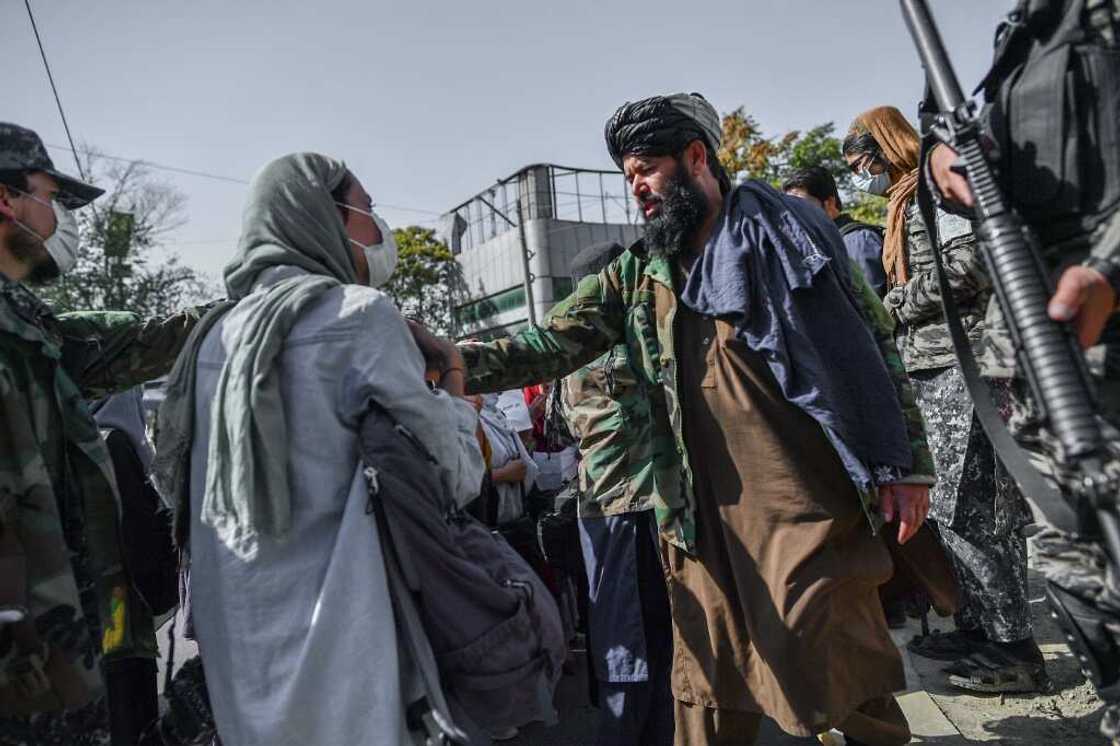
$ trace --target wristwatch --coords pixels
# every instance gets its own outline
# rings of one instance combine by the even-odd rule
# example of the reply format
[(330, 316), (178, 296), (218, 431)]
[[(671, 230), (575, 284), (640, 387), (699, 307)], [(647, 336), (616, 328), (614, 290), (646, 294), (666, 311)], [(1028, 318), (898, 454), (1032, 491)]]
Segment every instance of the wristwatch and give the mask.
[(1113, 290), (1115, 295), (1117, 306), (1120, 306), (1120, 260), (1112, 258), (1104, 258), (1096, 256), (1091, 256), (1083, 262), (1083, 266), (1096, 270), (1103, 275)]

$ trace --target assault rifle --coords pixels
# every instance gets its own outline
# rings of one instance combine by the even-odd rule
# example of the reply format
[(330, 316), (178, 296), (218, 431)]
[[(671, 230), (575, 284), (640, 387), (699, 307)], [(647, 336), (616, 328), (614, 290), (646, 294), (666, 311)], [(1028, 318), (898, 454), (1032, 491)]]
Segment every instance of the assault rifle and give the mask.
[[(1083, 356), (1070, 327), (1050, 319), (1046, 308), (1053, 289), (1038, 250), (1037, 237), (1012, 208), (1001, 190), (981, 143), (981, 130), (975, 104), (964, 97), (926, 0), (900, 0), (903, 14), (926, 73), (928, 87), (937, 112), (933, 133), (960, 154), (975, 200), (974, 230), (999, 304), (1016, 346), (1019, 368), (1024, 372), (1045, 429), (1051, 436), (1045, 445), (1074, 501), (1073, 507), (1042, 477), (1014, 441), (993, 404), (987, 387), (982, 381), (942, 267), (940, 253), (934, 251), (946, 317), (977, 414), (1002, 461), (1025, 493), (1054, 525), (1067, 531), (1085, 532), (1097, 528), (1114, 565), (1120, 561), (1120, 524), (1116, 502), (1117, 482), (1106, 467), (1109, 462), (1107, 446), (1097, 417), (1094, 393)], [(925, 219), (935, 241), (932, 203), (924, 176), (919, 179)]]

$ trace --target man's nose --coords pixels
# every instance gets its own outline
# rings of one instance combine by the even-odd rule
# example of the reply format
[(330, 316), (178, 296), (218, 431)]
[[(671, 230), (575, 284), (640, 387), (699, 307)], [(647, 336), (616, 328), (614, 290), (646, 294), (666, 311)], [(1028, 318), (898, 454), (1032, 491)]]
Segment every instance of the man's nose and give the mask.
[(650, 190), (649, 186), (645, 179), (641, 177), (635, 177), (631, 185), (631, 190), (633, 195), (638, 201), (642, 201), (648, 194)]

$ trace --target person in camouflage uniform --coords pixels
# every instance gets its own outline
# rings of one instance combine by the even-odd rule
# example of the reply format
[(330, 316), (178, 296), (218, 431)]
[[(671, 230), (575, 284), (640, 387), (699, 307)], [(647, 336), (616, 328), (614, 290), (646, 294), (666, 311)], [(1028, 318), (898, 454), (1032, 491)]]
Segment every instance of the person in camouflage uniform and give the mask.
[[(900, 541), (908, 540), (924, 520), (933, 469), (919, 411), (893, 340), (892, 325), (873, 290), (849, 272), (839, 232), (822, 213), (761, 183), (734, 188), (714, 159), (719, 140), (719, 116), (699, 94), (674, 94), (624, 105), (608, 123), (607, 138), (616, 162), (622, 164), (647, 221), (646, 237), (559, 303), (543, 327), (533, 327), (510, 339), (460, 345), (473, 391), (495, 391), (565, 376), (625, 341), (631, 367), (649, 389), (654, 506), (673, 615), (673, 684), (676, 744), (753, 743), (763, 711), (789, 732), (809, 736), (839, 724), (852, 742), (888, 746), (910, 741), (904, 715), (888, 693), (903, 686), (901, 662), (887, 632), (876, 589), (890, 574), (890, 557), (870, 528), (899, 517)], [(869, 480), (850, 472), (819, 424), (777, 390), (774, 375), (761, 370), (757, 378), (743, 367), (766, 366), (761, 354), (730, 338), (731, 323), (693, 310), (682, 297), (686, 257), (707, 257), (704, 241), (718, 221), (721, 197), (745, 196), (753, 189), (784, 211), (787, 231), (805, 230), (790, 269), (823, 260), (821, 278), (803, 298), (822, 298), (832, 287), (844, 294), (827, 303), (829, 314), (861, 327), (843, 340), (861, 348), (861, 364), (820, 373), (827, 379), (866, 375), (874, 383), (845, 389), (869, 392), (885, 404), (873, 428), (891, 428), (908, 464), (867, 463)], [(706, 214), (708, 224), (680, 227)]]
[[(558, 412), (580, 443), (578, 524), (589, 588), (588, 641), (592, 673), (596, 677), (600, 717), (596, 743), (607, 746), (668, 746), (673, 741), (673, 703), (670, 685), (672, 630), (668, 598), (658, 553), (653, 509), (652, 428), (647, 387), (630, 366), (625, 343), (617, 345), (588, 365), (565, 377), (560, 384)], [(621, 244), (609, 243), (587, 247), (574, 259), (572, 273), (577, 282), (602, 270), (623, 252)]]
[[(884, 260), (890, 286), (883, 303), (897, 324), (896, 338), (924, 417), (937, 468), (938, 482), (932, 491), (930, 518), (938, 524), (943, 543), (953, 559), (961, 590), (961, 607), (955, 617), (957, 631), (914, 639), (910, 651), (939, 660), (958, 661), (946, 671), (951, 685), (982, 692), (1030, 692), (1049, 687), (1041, 652), (1034, 641), (1027, 587), (1027, 547), (1023, 529), (1031, 520), (1030, 510), (998, 460), (973, 410), (944, 317), (934, 259), (934, 241), (926, 231), (916, 198), (919, 134), (896, 108), (881, 107), (858, 116), (843, 144), (844, 156), (858, 179), (861, 171), (885, 184), (880, 174), (889, 177), (889, 208)], [(938, 238), (943, 261), (965, 329), (973, 345), (980, 345), (991, 288), (967, 219), (938, 210)], [(1007, 405), (1009, 395), (1005, 385), (992, 392)]]
[(14, 124), (0, 124), (0, 606), (21, 608), (22, 621), (0, 625), (0, 743), (4, 746), (63, 744), (99, 746), (110, 741), (104, 672), (111, 674), (113, 660), (157, 655), (152, 619), (123, 565), (118, 540), (119, 501), (110, 456), (85, 402), (166, 374), (199, 316), (194, 310), (148, 322), (128, 312), (88, 312), (57, 316), (22, 283), (49, 279), (68, 268), (75, 254), (76, 227), (67, 210), (80, 208), (102, 191), (56, 171), (38, 135)]
[[(1021, 0), (998, 28), (993, 66), (981, 83), (986, 102), (981, 119), (993, 144), (993, 163), (1006, 196), (1037, 237), (1041, 258), (1056, 287), (1046, 310), (1053, 321), (1068, 322), (1085, 352), (1086, 365), (1096, 387), (1096, 401), (1113, 466), (1120, 454), (1120, 319), (1116, 316), (1120, 292), (1120, 3), (1111, 0)], [(1120, 591), (1114, 571), (1120, 558), (1109, 558), (1100, 544), (1100, 529), (1084, 512), (1078, 534), (1070, 534), (1046, 524), (1032, 539), (1037, 565), (1047, 578), (1047, 599), (1084, 671), (1107, 704), (1101, 732), (1120, 745)], [(1053, 442), (1018, 363), (1014, 341), (995, 297), (987, 307), (985, 334), (977, 357), (982, 375), (1009, 388), (1011, 395), (1005, 418), (1010, 432), (1036, 469), (1080, 509), (1073, 486), (1078, 476), (1067, 472), (1053, 457)], [(956, 153), (930, 137), (924, 172), (932, 194), (944, 207), (970, 215), (975, 200)], [(1032, 117), (1013, 116), (1013, 111), (1032, 111)], [(1056, 138), (1048, 127), (1061, 127)]]

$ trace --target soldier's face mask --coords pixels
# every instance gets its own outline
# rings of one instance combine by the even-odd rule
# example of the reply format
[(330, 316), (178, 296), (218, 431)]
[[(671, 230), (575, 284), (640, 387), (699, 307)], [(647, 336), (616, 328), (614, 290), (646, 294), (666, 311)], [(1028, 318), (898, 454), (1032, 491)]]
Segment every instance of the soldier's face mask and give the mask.
[(80, 239), (77, 220), (71, 211), (60, 204), (58, 199), (44, 200), (28, 192), (18, 190), (24, 197), (51, 208), (55, 216), (55, 230), (48, 236), (44, 236), (23, 222), (13, 219), (13, 223), (42, 242), (47, 251), (58, 267), (60, 273), (65, 273), (74, 267), (77, 262)]

